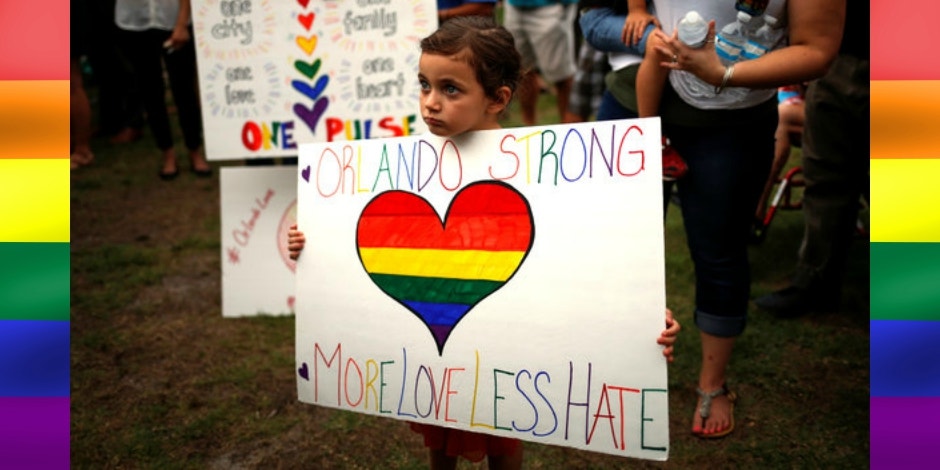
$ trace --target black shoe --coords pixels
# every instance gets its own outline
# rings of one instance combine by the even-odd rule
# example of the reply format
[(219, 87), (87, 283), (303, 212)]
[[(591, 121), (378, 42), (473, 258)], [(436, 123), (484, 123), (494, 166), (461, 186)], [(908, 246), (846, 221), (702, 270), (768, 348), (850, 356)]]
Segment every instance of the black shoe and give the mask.
[(780, 290), (757, 298), (754, 302), (757, 306), (779, 318), (794, 318), (809, 313), (828, 312), (838, 310), (838, 296), (831, 293), (823, 293), (816, 289), (805, 288), (790, 286)]
[(161, 171), (158, 175), (163, 181), (171, 181), (178, 177), (179, 175), (179, 170), (177, 169), (172, 172), (166, 173)]

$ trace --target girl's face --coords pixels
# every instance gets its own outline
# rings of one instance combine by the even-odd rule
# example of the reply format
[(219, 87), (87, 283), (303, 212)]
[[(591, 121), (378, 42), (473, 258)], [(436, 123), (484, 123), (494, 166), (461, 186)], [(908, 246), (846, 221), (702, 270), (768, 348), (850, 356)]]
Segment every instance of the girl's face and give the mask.
[(475, 71), (465, 62), (450, 56), (422, 53), (419, 62), (419, 81), (421, 88), (420, 100), (422, 116), (429, 129), (433, 134), (444, 137), (459, 135), (465, 132), (500, 128), (498, 118), (509, 99), (509, 88), (500, 89), (501, 100), (497, 101), (487, 96), (477, 79)]

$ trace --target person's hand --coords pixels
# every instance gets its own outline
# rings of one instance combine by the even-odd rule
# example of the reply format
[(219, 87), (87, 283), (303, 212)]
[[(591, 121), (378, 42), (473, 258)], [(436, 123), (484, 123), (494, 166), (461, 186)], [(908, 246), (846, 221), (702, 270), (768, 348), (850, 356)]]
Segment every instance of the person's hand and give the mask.
[(176, 26), (173, 30), (170, 36), (165, 43), (169, 50), (172, 51), (179, 49), (192, 39), (187, 26)]
[(289, 257), (293, 260), (297, 260), (305, 245), (305, 237), (303, 233), (297, 229), (297, 224), (292, 224), (288, 232), (288, 245)]
[(673, 352), (678, 333), (681, 329), (681, 325), (673, 317), (671, 310), (667, 308), (666, 311), (666, 329), (662, 331), (660, 336), (657, 340), (658, 344), (665, 346), (663, 350), (663, 354), (670, 363), (674, 360)]
[(657, 18), (647, 12), (627, 14), (622, 33), (622, 40), (624, 44), (636, 46), (642, 38), (644, 32), (648, 24), (653, 24), (659, 29), (661, 26)]
[(715, 21), (713, 20), (709, 22), (705, 46), (694, 48), (688, 46), (678, 39), (676, 30), (671, 36), (667, 35), (661, 30), (654, 31), (655, 41), (654, 47), (658, 51), (662, 67), (674, 70), (683, 70), (691, 73), (707, 83), (717, 86), (721, 83), (725, 70), (715, 50)]

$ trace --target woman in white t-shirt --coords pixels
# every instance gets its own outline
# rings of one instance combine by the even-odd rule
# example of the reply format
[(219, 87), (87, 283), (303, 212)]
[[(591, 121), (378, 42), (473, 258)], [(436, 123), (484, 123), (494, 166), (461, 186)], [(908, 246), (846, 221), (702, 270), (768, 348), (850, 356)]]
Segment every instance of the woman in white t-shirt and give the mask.
[[(646, 53), (658, 54), (660, 66), (671, 70), (659, 109), (664, 134), (669, 135), (672, 146), (687, 163), (688, 173), (676, 183), (696, 279), (694, 320), (701, 333), (702, 363), (697, 388), (699, 397), (691, 426), (693, 434), (705, 438), (724, 437), (734, 429), (733, 409), (735, 397), (726, 384), (726, 372), (736, 337), (744, 332), (750, 293), (750, 277), (747, 245), (755, 208), (774, 155), (774, 138), (777, 122), (776, 87), (808, 81), (822, 76), (836, 56), (844, 26), (845, 0), (654, 0), (656, 14), (663, 28), (652, 35)], [(715, 31), (736, 20), (740, 10), (764, 23), (767, 14), (777, 20), (775, 34), (779, 39), (758, 57), (724, 65), (715, 49)], [(612, 61), (615, 71), (608, 76), (607, 89), (598, 112), (598, 120), (637, 117), (635, 81), (639, 57), (618, 56)], [(693, 9), (710, 22), (706, 44), (697, 50), (679, 42), (674, 28), (680, 18)], [(664, 205), (671, 193), (673, 182), (664, 182)]]

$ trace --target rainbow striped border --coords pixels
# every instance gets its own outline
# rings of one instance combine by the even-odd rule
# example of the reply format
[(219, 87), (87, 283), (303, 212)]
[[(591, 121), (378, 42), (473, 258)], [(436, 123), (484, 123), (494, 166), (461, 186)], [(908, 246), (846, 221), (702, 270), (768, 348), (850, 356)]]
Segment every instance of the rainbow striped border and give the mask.
[(940, 33), (930, 20), (940, 13), (940, 3), (922, 0), (902, 4), (888, 0), (870, 1), (871, 31), (871, 203), (870, 418), (870, 460), (872, 469), (919, 468), (936, 459), (936, 445), (940, 440), (940, 326), (940, 191), (940, 142), (937, 131), (940, 120), (940, 62), (925, 57), (936, 57), (936, 44), (940, 43)]
[(0, 8), (0, 147), (0, 462), (0, 466), (15, 468), (68, 468), (70, 464), (70, 377), (69, 373), (70, 323), (70, 277), (69, 62), (70, 4), (62, 0), (51, 2), (4, 2)]
[[(59, 0), (51, 2), (4, 2), (0, 14), (0, 143), (0, 252), (0, 400), (0, 462), (40, 468), (69, 468), (68, 309), (61, 300), (68, 297), (68, 248), (69, 234), (68, 189), (67, 104), (68, 72), (66, 55), (69, 3)], [(940, 194), (936, 178), (940, 177), (940, 140), (935, 137), (940, 119), (940, 62), (935, 60), (940, 31), (930, 21), (940, 15), (940, 3), (922, 0), (900, 4), (889, 0), (870, 1), (872, 58), (872, 151), (871, 338), (871, 468), (901, 468), (932, 461), (935, 443), (940, 441), (940, 352), (940, 247)], [(16, 281), (51, 297), (34, 302), (9, 286), (14, 273)], [(14, 184), (20, 181), (40, 183), (52, 193)], [(30, 261), (30, 272), (12, 271), (26, 256)], [(918, 89), (917, 101), (909, 102), (911, 86)], [(9, 357), (30, 357), (28, 363), (10, 361)], [(23, 370), (40, 370), (42, 374), (22, 375)], [(23, 107), (21, 97), (38, 106)], [(42, 262), (32, 257), (39, 251)]]

